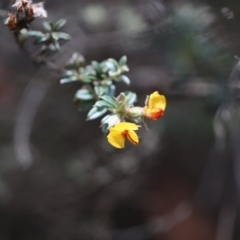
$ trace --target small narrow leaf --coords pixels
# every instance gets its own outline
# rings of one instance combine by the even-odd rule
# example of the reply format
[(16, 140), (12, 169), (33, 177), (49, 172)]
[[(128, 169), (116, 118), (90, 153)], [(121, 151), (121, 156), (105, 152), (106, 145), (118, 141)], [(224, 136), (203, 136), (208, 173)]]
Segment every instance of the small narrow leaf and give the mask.
[(46, 35), (39, 31), (30, 30), (32, 31), (28, 31), (22, 34), (22, 35), (26, 36), (39, 37), (43, 37)]
[(119, 61), (119, 65), (122, 66), (126, 65), (127, 61), (127, 57), (126, 56), (122, 56), (124, 57), (121, 57)]
[(107, 102), (103, 100), (100, 100), (96, 102), (94, 106), (98, 107), (99, 108), (110, 108), (108, 109), (114, 108), (113, 105), (108, 102)]
[(57, 31), (61, 29), (66, 23), (67, 22), (66, 19), (59, 19), (53, 26), (54, 30)]
[(127, 99), (127, 104), (131, 105), (132, 104), (136, 102), (137, 101), (137, 97), (136, 93), (129, 91), (125, 91), (124, 94)]
[(105, 134), (107, 134), (107, 133), (109, 129), (108, 130), (108, 125), (109, 124), (105, 123), (101, 125), (102, 132)]
[(77, 77), (73, 76), (72, 76), (68, 78), (64, 78), (60, 79), (60, 83), (63, 84), (77, 81)]
[(107, 61), (112, 63), (116, 69), (119, 67), (119, 63), (114, 59), (113, 58), (109, 58)]
[(128, 72), (129, 70), (129, 69), (127, 65), (123, 65), (125, 66), (122, 66), (121, 70), (122, 68), (122, 72)]
[(112, 61), (108, 60), (104, 62), (102, 69), (103, 72), (116, 71), (118, 66), (115, 65)]
[(94, 99), (94, 97), (91, 92), (87, 89), (81, 89), (77, 91), (75, 95), (75, 98), (82, 100), (89, 100)]
[(70, 40), (71, 38), (72, 37), (68, 34), (63, 32), (56, 32), (58, 33), (54, 33), (57, 35), (59, 39), (66, 40)]
[(100, 74), (102, 71), (102, 70), (99, 63), (96, 61), (92, 61), (91, 64), (96, 71), (96, 72)]
[(128, 85), (130, 85), (130, 83), (131, 83), (129, 78), (127, 76), (123, 75), (121, 77), (122, 82), (123, 82)]
[(116, 87), (115, 85), (112, 85), (108, 86), (108, 95), (110, 96), (114, 96), (115, 95)]
[(49, 44), (51, 45), (48, 45), (49, 50), (54, 51), (56, 51), (57, 50), (55, 45), (53, 44)]
[(110, 115), (106, 115), (103, 119), (102, 117), (101, 124), (102, 124), (106, 123), (108, 120), (112, 115), (108, 114)]
[(109, 71), (108, 73), (110, 77), (117, 77), (118, 76), (118, 72), (114, 71)]
[(106, 110), (108, 109), (100, 109), (94, 106), (89, 112), (87, 116), (87, 120), (92, 120), (97, 118), (101, 116), (108, 111)]
[(56, 41), (55, 43), (55, 47), (57, 51), (59, 51), (61, 47), (60, 48), (60, 44)]
[(53, 39), (57, 41), (58, 39), (59, 41), (59, 38), (58, 33), (52, 33), (51, 35)]
[(117, 104), (116, 100), (112, 97), (105, 95), (101, 97), (101, 99), (109, 103), (109, 105), (113, 106), (112, 107), (112, 108), (116, 108)]
[(52, 31), (52, 28), (49, 22), (44, 21), (42, 24), (45, 30), (48, 31)]
[(97, 96), (99, 96), (99, 97), (103, 95), (107, 94), (107, 90), (108, 90), (107, 86), (94, 86), (94, 90)]
[(76, 71), (70, 70), (66, 70), (68, 71), (64, 71), (62, 75), (64, 77), (69, 77), (75, 74), (76, 76)]

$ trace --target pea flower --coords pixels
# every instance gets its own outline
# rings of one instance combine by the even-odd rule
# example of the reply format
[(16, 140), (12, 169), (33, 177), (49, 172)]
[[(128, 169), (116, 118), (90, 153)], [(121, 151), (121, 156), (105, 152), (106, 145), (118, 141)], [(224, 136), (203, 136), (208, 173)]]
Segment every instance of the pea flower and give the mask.
[(138, 129), (139, 126), (133, 123), (125, 122), (121, 122), (119, 123), (118, 123), (113, 127), (110, 128), (109, 133), (107, 137), (109, 143), (113, 146), (117, 148), (124, 148), (125, 144), (125, 139), (127, 138), (133, 145), (137, 145), (139, 141), (138, 135), (133, 131)]
[(143, 110), (143, 115), (148, 118), (152, 120), (156, 120), (160, 118), (163, 114), (166, 107), (166, 100), (165, 96), (161, 95), (156, 91), (150, 95), (147, 99), (146, 105)]

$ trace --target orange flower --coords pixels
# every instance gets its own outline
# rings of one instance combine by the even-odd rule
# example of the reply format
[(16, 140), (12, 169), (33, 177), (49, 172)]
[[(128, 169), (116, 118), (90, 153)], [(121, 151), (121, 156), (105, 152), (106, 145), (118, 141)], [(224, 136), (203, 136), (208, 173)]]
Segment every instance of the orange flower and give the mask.
[(161, 95), (160, 95), (157, 91), (153, 93), (147, 98), (147, 102), (146, 105), (143, 110), (143, 112), (144, 116), (152, 120), (156, 120), (160, 118), (163, 114), (166, 107), (166, 100), (165, 96)]

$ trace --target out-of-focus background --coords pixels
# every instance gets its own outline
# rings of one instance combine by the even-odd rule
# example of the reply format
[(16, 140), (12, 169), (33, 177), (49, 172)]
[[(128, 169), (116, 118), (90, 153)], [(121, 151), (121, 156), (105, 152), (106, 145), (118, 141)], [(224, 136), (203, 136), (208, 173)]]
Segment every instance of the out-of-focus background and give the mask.
[[(0, 240), (7, 240), (142, 240), (147, 239), (180, 240), (227, 240), (240, 239), (239, 205), (240, 199), (240, 136), (239, 80), (240, 66), (235, 56), (240, 56), (240, 2), (232, 0), (179, 1), (141, 0), (73, 0), (67, 1), (51, 0), (45, 2), (45, 7), (48, 12), (48, 20), (53, 21), (63, 18), (69, 20), (63, 30), (73, 36), (53, 58), (63, 65), (75, 51), (81, 52), (89, 63), (93, 60), (102, 61), (110, 57), (118, 59), (127, 54), (130, 71), (127, 75), (132, 81), (131, 90), (138, 93), (138, 105), (143, 105), (146, 95), (154, 91), (158, 91), (167, 97), (167, 106), (164, 116), (158, 121), (147, 122), (149, 130), (141, 129), (141, 143), (135, 147), (129, 145), (123, 150), (116, 150), (109, 146), (99, 127), (99, 120), (85, 122), (86, 114), (78, 112), (72, 101), (74, 94), (80, 85), (76, 83), (63, 85), (59, 85), (59, 75), (46, 68), (36, 68), (17, 46), (13, 36), (3, 24), (0, 25), (0, 223)], [(0, 15), (2, 24), (14, 1), (2, 0), (0, 4)], [(34, 29), (41, 29), (42, 19), (36, 19), (33, 24)], [(120, 90), (128, 90), (124, 84), (119, 84)]]

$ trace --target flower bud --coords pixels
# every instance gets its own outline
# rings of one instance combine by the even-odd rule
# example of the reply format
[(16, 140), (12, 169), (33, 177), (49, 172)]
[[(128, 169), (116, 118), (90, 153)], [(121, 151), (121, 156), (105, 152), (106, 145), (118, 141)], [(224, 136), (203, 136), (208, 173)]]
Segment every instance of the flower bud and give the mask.
[(141, 107), (133, 107), (135, 106), (129, 107), (129, 106), (125, 108), (125, 116), (131, 119), (131, 118), (135, 119), (133, 118), (138, 118), (143, 116), (143, 108)]

